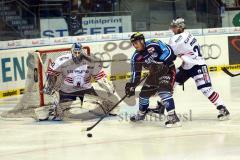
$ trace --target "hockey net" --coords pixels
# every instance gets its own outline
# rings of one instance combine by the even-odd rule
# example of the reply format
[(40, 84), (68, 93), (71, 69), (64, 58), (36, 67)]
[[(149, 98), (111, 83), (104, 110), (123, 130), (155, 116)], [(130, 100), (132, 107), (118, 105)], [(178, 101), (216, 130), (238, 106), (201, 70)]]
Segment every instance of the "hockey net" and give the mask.
[[(55, 61), (55, 59), (62, 55), (66, 54), (71, 53), (71, 49), (69, 48), (61, 48), (61, 49), (39, 50), (38, 50), (34, 52), (29, 52), (28, 57), (28, 62), (27, 67), (28, 65), (27, 77), (26, 79), (24, 93), (21, 98), (18, 104), (12, 110), (5, 112), (1, 114), (1, 117), (6, 118), (21, 118), (32, 117), (34, 113), (34, 109), (38, 107), (43, 106), (51, 105), (59, 97), (55, 96), (50, 96), (42, 93), (44, 85), (44, 84), (46, 80), (46, 72), (48, 67), (51, 63)], [(90, 55), (90, 48), (86, 46), (84, 48), (86, 54)], [(62, 79), (58, 77), (57, 82), (57, 86), (56, 87), (61, 84)]]

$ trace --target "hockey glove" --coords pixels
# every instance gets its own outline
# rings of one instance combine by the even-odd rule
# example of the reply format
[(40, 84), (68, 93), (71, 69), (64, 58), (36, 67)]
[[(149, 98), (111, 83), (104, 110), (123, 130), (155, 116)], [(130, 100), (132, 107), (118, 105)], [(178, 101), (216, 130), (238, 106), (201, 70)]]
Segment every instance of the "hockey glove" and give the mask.
[(125, 92), (128, 97), (130, 97), (135, 95), (135, 89), (136, 85), (133, 83), (128, 82), (127, 84), (126, 82), (125, 91)]

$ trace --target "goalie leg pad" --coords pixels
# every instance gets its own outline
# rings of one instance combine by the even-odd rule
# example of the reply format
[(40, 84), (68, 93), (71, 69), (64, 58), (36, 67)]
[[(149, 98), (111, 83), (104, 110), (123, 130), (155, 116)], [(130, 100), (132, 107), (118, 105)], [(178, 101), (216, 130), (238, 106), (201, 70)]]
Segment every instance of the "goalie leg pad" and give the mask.
[[(81, 108), (73, 108), (64, 113), (64, 116), (66, 116), (66, 118), (73, 119), (84, 120), (88, 120), (96, 118), (103, 115), (107, 114), (114, 104), (112, 102), (97, 96), (90, 95), (86, 94), (84, 97), (84, 100), (82, 105)], [(117, 110), (113, 111), (114, 112)]]
[(112, 104), (111, 102), (105, 99), (103, 99), (99, 97), (91, 95), (86, 94), (86, 95), (83, 102), (82, 108), (87, 108), (92, 112), (100, 115), (107, 114), (111, 108)]
[(37, 121), (41, 121), (48, 120), (49, 116), (49, 112), (50, 108), (49, 106), (44, 107), (46, 106), (42, 107), (41, 107), (34, 109), (35, 115), (35, 117), (34, 117)]

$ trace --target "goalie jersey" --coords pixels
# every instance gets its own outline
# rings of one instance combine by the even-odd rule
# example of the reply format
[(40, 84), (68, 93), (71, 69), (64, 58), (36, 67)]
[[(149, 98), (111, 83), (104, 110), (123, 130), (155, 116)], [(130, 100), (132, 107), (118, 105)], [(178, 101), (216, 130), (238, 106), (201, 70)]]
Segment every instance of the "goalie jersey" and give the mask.
[(98, 62), (94, 62), (94, 60), (89, 57), (84, 57), (81, 62), (77, 64), (73, 61), (71, 53), (59, 57), (53, 62), (49, 65), (47, 72), (48, 75), (56, 76), (61, 79), (60, 86), (59, 90), (60, 90), (67, 93), (71, 93), (84, 90), (89, 89), (92, 87), (91, 80), (92, 78), (96, 80), (99, 80), (106, 77), (105, 73), (102, 69), (102, 64)]
[(169, 44), (173, 50), (175, 54), (183, 60), (183, 64), (182, 65), (183, 69), (187, 70), (191, 69), (194, 65), (204, 65), (206, 64), (204, 58), (201, 54), (201, 50), (200, 46), (197, 41), (197, 40), (191, 33), (184, 31), (183, 33), (174, 35), (171, 39), (170, 38)]

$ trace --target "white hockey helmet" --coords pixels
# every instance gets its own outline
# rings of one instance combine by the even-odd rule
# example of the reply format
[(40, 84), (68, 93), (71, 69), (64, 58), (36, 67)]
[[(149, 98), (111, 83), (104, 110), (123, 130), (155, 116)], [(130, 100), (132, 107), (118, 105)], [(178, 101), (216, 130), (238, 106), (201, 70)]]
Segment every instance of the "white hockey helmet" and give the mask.
[(84, 51), (83, 47), (81, 43), (74, 43), (72, 46), (71, 51), (73, 56), (73, 60), (75, 63), (79, 63), (84, 55), (85, 54)]
[(172, 21), (170, 25), (170, 27), (176, 27), (184, 29), (186, 28), (185, 21), (183, 18), (179, 17), (178, 17)]

